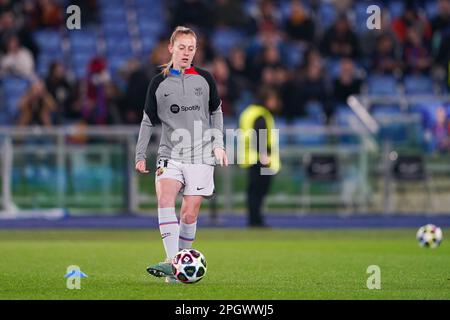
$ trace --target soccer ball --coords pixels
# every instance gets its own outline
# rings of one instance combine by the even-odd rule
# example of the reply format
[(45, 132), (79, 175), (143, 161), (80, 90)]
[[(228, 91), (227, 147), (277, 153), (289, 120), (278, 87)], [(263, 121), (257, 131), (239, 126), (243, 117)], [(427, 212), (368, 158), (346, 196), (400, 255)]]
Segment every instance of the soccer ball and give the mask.
[(427, 225), (420, 227), (418, 231), (417, 232), (416, 237), (419, 242), (420, 246), (425, 247), (435, 248), (439, 246), (443, 238), (442, 231), (440, 228), (432, 224), (427, 224)]
[(206, 260), (203, 254), (197, 250), (193, 249), (183, 249), (175, 255), (175, 256), (172, 260), (172, 267), (173, 273), (177, 280), (183, 283), (190, 284), (195, 283), (201, 280), (205, 276), (207, 269)]

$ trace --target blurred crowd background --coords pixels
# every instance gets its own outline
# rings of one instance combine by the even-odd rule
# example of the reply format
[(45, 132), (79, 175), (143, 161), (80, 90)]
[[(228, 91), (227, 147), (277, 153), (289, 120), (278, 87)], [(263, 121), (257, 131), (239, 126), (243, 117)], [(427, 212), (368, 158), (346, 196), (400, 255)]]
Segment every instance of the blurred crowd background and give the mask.
[[(140, 124), (148, 81), (158, 72), (158, 66), (169, 61), (168, 40), (174, 26), (183, 25), (194, 28), (200, 39), (195, 64), (210, 71), (216, 79), (226, 121), (235, 122), (243, 108), (254, 101), (255, 92), (262, 87), (270, 89), (278, 110), (277, 120), (287, 123), (312, 123), (326, 125), (339, 123), (340, 115), (348, 112), (347, 97), (352, 94), (399, 95), (418, 94), (447, 97), (450, 84), (450, 0), (401, 1), (301, 0), (216, 0), (212, 1), (192, 0), (167, 1), (157, 0), (0, 0), (0, 94), (0, 125), (12, 126), (103, 125)], [(423, 118), (423, 124), (433, 136), (435, 150), (447, 153), (450, 149), (449, 103), (430, 101), (405, 108), (396, 103), (381, 106), (372, 105), (369, 111), (375, 114), (380, 110), (385, 113), (419, 112)], [(73, 3), (81, 8), (81, 30), (68, 30), (66, 8)], [(370, 14), (365, 11), (372, 3), (381, 7), (381, 30), (369, 30), (365, 24)]]

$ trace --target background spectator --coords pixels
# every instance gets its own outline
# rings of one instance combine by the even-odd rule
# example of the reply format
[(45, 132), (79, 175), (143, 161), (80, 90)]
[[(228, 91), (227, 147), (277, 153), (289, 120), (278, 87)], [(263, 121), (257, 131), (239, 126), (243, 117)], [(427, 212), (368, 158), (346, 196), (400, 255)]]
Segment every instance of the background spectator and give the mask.
[(347, 99), (350, 95), (355, 94), (359, 94), (361, 91), (362, 80), (358, 76), (356, 71), (355, 66), (352, 60), (348, 58), (343, 58), (340, 62), (340, 68), (339, 75), (334, 81), (334, 102), (338, 104), (346, 104)]
[(407, 32), (407, 36), (404, 50), (403, 59), (405, 63), (405, 73), (419, 73), (428, 72), (432, 64), (432, 58), (430, 50), (426, 44), (425, 45), (423, 41), (418, 30), (414, 27), (410, 27)]
[(56, 110), (56, 104), (52, 96), (48, 93), (42, 80), (36, 80), (22, 98), (19, 103), (20, 114), (18, 122), (18, 126), (40, 125), (49, 127), (53, 125), (52, 115)]
[(6, 53), (1, 60), (1, 68), (3, 74), (12, 74), (29, 78), (33, 78), (35, 75), (35, 68), (33, 56), (29, 50), (21, 45), (17, 36), (13, 35), (7, 39), (6, 44)]
[(132, 59), (127, 63), (126, 68), (127, 74), (125, 75), (127, 80), (124, 99), (122, 108), (120, 110), (122, 122), (126, 124), (137, 124), (141, 122), (142, 118), (142, 109), (145, 103), (145, 99), (147, 90), (150, 80), (148, 76), (137, 59)]
[(322, 42), (321, 46), (323, 54), (332, 58), (336, 58), (349, 57), (355, 59), (359, 58), (359, 46), (358, 39), (355, 33), (350, 29), (350, 25), (348, 20), (345, 15), (340, 15), (336, 22), (325, 32)]
[(290, 12), (285, 23), (284, 29), (286, 33), (291, 39), (309, 44), (313, 42), (315, 37), (315, 26), (314, 21), (310, 18), (308, 13), (300, 0), (292, 0), (290, 4)]
[(74, 90), (67, 77), (65, 68), (63, 64), (59, 62), (54, 62), (49, 66), (49, 71), (47, 77), (45, 81), (47, 89), (55, 101), (57, 106), (55, 122), (57, 124), (61, 124), (68, 120), (73, 119), (79, 115), (74, 112), (72, 105), (75, 99), (74, 94)]

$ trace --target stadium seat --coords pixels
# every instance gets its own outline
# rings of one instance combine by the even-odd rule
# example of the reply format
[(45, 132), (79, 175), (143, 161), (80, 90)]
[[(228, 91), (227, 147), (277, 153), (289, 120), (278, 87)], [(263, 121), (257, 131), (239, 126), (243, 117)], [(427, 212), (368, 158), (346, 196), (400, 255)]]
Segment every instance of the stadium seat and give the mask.
[(127, 22), (126, 21), (126, 11), (125, 7), (121, 6), (116, 6), (114, 7), (110, 7), (102, 8), (100, 11), (100, 15), (104, 23), (108, 22), (113, 23)]
[(400, 17), (403, 13), (405, 9), (405, 6), (403, 1), (391, 1), (389, 4), (389, 9), (390, 15), (394, 18)]
[(118, 36), (116, 37), (128, 36), (128, 25), (125, 20), (120, 22), (107, 22), (103, 23), (103, 29), (104, 35), (105, 37), (110, 36)]
[(6, 114), (4, 117), (8, 119), (12, 119), (16, 117), (19, 112), (18, 105), (20, 98), (24, 95), (26, 91), (29, 87), (30, 83), (27, 79), (19, 77), (13, 76), (8, 76), (3, 79), (2, 84), (3, 94), (4, 110), (3, 110)]
[(436, 16), (438, 12), (438, 8), (437, 1), (427, 1), (425, 4), (425, 11), (428, 18), (430, 19)]
[(117, 71), (127, 62), (127, 60), (131, 58), (131, 55), (115, 54), (109, 54), (107, 58), (107, 66), (111, 73), (115, 79), (117, 75)]
[(368, 93), (372, 95), (393, 95), (398, 93), (397, 87), (397, 83), (396, 79), (392, 76), (380, 75), (374, 75), (369, 77), (367, 81), (368, 87)]
[(326, 61), (326, 69), (331, 78), (334, 79), (338, 77), (340, 72), (340, 60), (338, 59), (334, 59), (330, 57)]
[(287, 65), (294, 67), (296, 67), (300, 66), (303, 61), (304, 57), (304, 53), (305, 49), (303, 45), (301, 45), (294, 43), (286, 43), (286, 44), (282, 49), (282, 53)]
[(41, 51), (48, 52), (62, 52), (62, 46), (61, 44), (62, 42), (60, 33), (58, 31), (48, 30), (41, 30), (33, 33), (33, 37)]
[(101, 8), (111, 8), (121, 6), (125, 5), (124, 4), (125, 0), (97, 0)]
[(71, 52), (75, 51), (90, 52), (92, 53), (97, 51), (97, 42), (98, 40), (95, 32), (78, 30), (69, 32), (69, 36), (71, 47)]
[(26, 79), (21, 77), (13, 76), (7, 76), (3, 78), (3, 90), (5, 95), (16, 94), (22, 94), (27, 89), (29, 85), (29, 81)]
[(0, 126), (4, 126), (11, 125), (12, 123), (11, 119), (7, 113), (3, 111), (3, 107), (1, 106), (0, 106)]
[(367, 9), (369, 5), (367, 2), (362, 1), (360, 2), (356, 2), (354, 6), (355, 20), (355, 31), (359, 33), (364, 33), (367, 29), (367, 20), (369, 16), (367, 12)]
[(327, 28), (331, 26), (333, 24), (337, 17), (337, 13), (335, 7), (330, 3), (321, 2), (321, 4), (319, 8), (319, 20), (323, 26), (323, 28)]
[(72, 69), (78, 79), (85, 77), (87, 72), (87, 68), (90, 61), (95, 55), (93, 55), (89, 53), (84, 53), (80, 52), (76, 53), (74, 52), (71, 57), (71, 61)]
[(344, 105), (337, 105), (335, 108), (335, 114), (336, 124), (342, 126), (348, 126), (351, 117), (354, 117), (355, 115), (354, 113), (348, 105), (342, 104)]
[(308, 129), (309, 127), (312, 131), (316, 129), (322, 130), (318, 133), (310, 133), (306, 134), (307, 130), (302, 130), (302, 134), (296, 134), (293, 139), (294, 143), (300, 146), (318, 146), (326, 144), (326, 136), (324, 131), (322, 131), (325, 128), (323, 124), (316, 120), (306, 119), (300, 119), (302, 118), (293, 120), (293, 125), (296, 126)]
[(36, 70), (39, 75), (43, 77), (47, 75), (49, 68), (50, 64), (55, 61), (63, 61), (63, 57), (62, 54), (53, 55), (43, 52), (38, 56), (38, 57), (36, 65)]
[(306, 114), (308, 119), (311, 119), (320, 123), (325, 121), (326, 117), (323, 104), (317, 101), (311, 101), (307, 103), (306, 102), (305, 108)]
[(127, 56), (132, 54), (132, 50), (131, 41), (129, 37), (128, 36), (120, 37), (116, 35), (107, 35), (109, 36), (105, 37), (106, 46), (109, 51), (113, 50), (115, 55), (127, 55)]
[(158, 21), (158, 23), (163, 24), (166, 22), (162, 21), (161, 21), (160, 17), (164, 15), (164, 10), (163, 6), (159, 5), (160, 4), (156, 5), (157, 2), (146, 1), (144, 2), (140, 2), (136, 3), (136, 8), (135, 6), (138, 16), (138, 20), (149, 20)]
[(424, 76), (411, 75), (409, 76), (405, 76), (404, 81), (405, 93), (408, 94), (433, 94), (433, 83), (430, 77)]
[(152, 51), (155, 46), (157, 42), (157, 38), (155, 37), (145, 36), (141, 38), (141, 42), (142, 48), (144, 54), (147, 54)]
[(288, 135), (284, 133), (284, 129), (286, 128), (287, 124), (286, 118), (277, 116), (275, 118), (275, 128), (278, 129), (279, 129), (279, 147), (281, 148), (285, 147), (288, 143), (289, 139)]
[(445, 106), (445, 103), (443, 101), (436, 99), (432, 99), (430, 100), (417, 102), (413, 104), (409, 107), (409, 111), (413, 113), (418, 113), (422, 115), (422, 121), (424, 128), (431, 128), (436, 121), (436, 112), (439, 106)]
[(162, 7), (163, 1), (155, 0), (135, 0), (135, 4), (138, 6), (142, 7), (146, 7), (158, 9), (162, 9)]
[(397, 115), (401, 113), (402, 112), (399, 105), (393, 104), (375, 104), (371, 106), (370, 112), (374, 117), (386, 115), (388, 116), (391, 115)]
[(211, 38), (214, 47), (221, 52), (222, 55), (228, 56), (229, 51), (238, 44), (242, 41), (242, 37), (241, 33), (236, 30), (230, 29), (219, 29), (214, 32)]

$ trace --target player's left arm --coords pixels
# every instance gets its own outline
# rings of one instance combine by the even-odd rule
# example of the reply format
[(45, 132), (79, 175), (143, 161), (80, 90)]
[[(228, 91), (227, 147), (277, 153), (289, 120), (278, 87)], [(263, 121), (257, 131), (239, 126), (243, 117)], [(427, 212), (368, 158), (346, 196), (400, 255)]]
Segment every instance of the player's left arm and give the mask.
[(212, 143), (213, 152), (216, 159), (221, 166), (228, 166), (228, 161), (226, 153), (224, 146), (223, 129), (223, 114), (221, 106), (222, 102), (218, 94), (217, 88), (214, 80), (212, 76), (207, 72), (205, 75), (207, 81), (209, 85), (209, 108), (211, 120), (211, 128), (215, 129), (217, 130), (213, 130), (213, 135), (214, 139)]
[(218, 109), (211, 113), (211, 127), (218, 130), (214, 130), (215, 134), (214, 133), (213, 149), (214, 155), (216, 159), (217, 159), (221, 166), (228, 166), (228, 161), (223, 141), (223, 115), (220, 105)]

